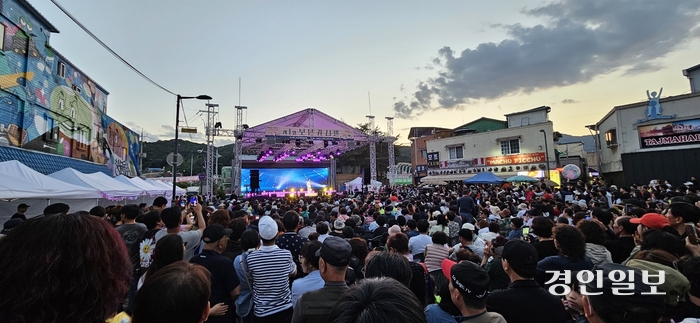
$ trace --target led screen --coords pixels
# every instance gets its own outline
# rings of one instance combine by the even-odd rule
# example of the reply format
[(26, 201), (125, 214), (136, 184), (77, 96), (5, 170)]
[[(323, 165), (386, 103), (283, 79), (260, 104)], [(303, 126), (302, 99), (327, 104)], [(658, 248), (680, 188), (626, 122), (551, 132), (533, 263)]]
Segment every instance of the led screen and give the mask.
[[(309, 183), (314, 190), (326, 187), (329, 173), (328, 168), (259, 168), (260, 187), (259, 191), (275, 191), (288, 190), (292, 188), (298, 190), (302, 188), (306, 190)], [(242, 181), (241, 188), (243, 192), (250, 192), (250, 168), (243, 168), (241, 177)]]

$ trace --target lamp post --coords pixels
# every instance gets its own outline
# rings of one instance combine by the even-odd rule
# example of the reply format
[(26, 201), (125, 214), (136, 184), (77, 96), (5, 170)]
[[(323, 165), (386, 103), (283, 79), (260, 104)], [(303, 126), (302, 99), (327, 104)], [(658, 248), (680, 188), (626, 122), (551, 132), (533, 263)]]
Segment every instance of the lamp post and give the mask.
[(545, 146), (546, 162), (546, 178), (549, 179), (550, 168), (549, 161), (548, 146), (547, 139), (547, 135), (545, 130), (544, 129), (540, 129), (540, 133), (541, 131), (543, 134)]
[[(176, 116), (175, 133), (175, 137), (174, 158), (177, 159), (178, 153), (178, 145), (179, 123), (179, 116), (180, 104), (182, 99), (188, 99), (209, 100), (213, 99), (207, 95), (201, 95), (194, 97), (188, 97), (182, 96), (178, 94), (176, 104)], [(173, 172), (172, 195), (172, 200), (174, 205), (176, 194), (177, 164), (178, 160), (173, 160)]]

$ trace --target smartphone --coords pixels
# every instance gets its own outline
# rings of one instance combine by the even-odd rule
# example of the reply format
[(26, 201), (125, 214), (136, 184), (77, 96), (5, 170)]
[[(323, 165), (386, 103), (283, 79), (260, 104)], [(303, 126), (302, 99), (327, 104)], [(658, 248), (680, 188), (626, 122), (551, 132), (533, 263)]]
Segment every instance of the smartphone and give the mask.
[(186, 201), (182, 200), (180, 202), (180, 208), (184, 208), (186, 204)]
[(190, 196), (189, 203), (191, 205), (195, 205), (197, 202), (198, 201), (196, 196), (192, 196), (191, 198)]
[(625, 212), (628, 213), (632, 212), (632, 210), (634, 206), (631, 204), (625, 204)]
[(522, 231), (523, 236), (528, 236), (530, 232), (530, 228), (528, 227), (524, 227), (523, 226)]
[(685, 232), (688, 237), (689, 242), (694, 245), (697, 245), (698, 243), (697, 233), (695, 225), (692, 223), (685, 223)]

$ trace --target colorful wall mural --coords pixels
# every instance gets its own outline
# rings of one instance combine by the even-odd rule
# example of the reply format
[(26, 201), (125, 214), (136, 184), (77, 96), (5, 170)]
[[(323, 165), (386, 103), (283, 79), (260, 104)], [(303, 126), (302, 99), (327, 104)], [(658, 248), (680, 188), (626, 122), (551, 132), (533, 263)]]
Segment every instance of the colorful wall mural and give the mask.
[(0, 0), (0, 27), (4, 32), (0, 54), (0, 144), (8, 145), (65, 156), (108, 165), (114, 175), (136, 176), (140, 167), (138, 134), (106, 115), (108, 93), (52, 48), (49, 43), (50, 33), (56, 30), (24, 0)]

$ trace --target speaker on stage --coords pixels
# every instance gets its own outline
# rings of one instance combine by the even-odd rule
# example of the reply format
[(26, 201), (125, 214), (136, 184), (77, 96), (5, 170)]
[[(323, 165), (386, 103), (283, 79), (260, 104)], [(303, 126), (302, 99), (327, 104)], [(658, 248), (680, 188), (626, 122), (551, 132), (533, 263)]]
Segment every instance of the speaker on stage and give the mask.
[(363, 185), (371, 185), (371, 173), (370, 168), (363, 168)]
[(255, 191), (259, 189), (260, 188), (259, 183), (260, 178), (259, 177), (259, 170), (250, 170), (250, 186), (251, 190)]

